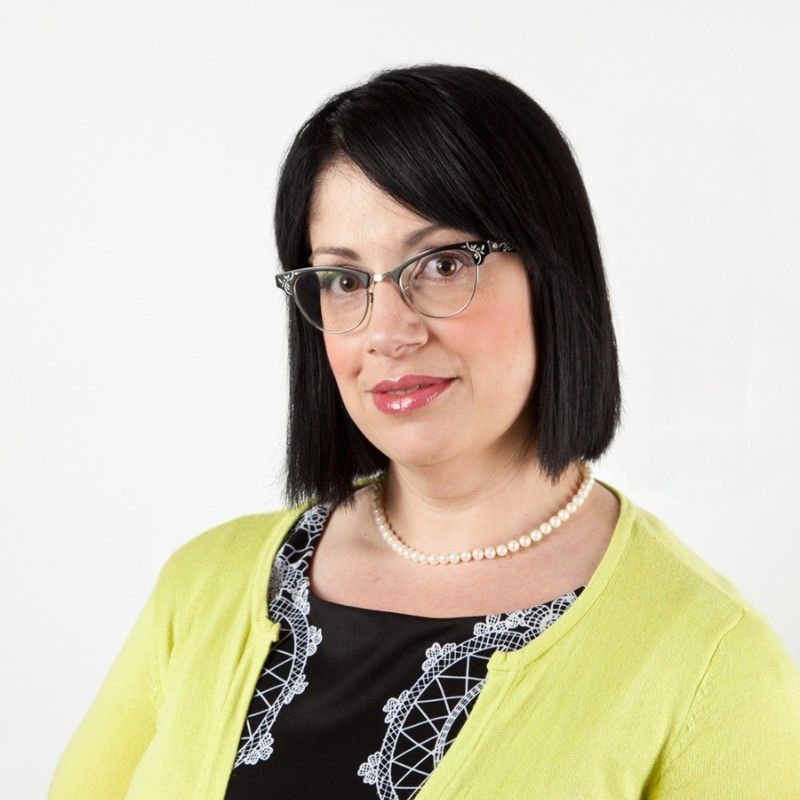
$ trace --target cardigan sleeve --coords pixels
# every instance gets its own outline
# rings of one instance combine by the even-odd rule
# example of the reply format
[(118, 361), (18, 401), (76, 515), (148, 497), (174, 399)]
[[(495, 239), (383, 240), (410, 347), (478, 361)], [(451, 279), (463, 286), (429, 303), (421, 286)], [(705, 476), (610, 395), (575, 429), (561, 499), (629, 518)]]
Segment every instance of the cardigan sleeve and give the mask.
[(48, 794), (48, 800), (120, 800), (125, 797), (133, 773), (155, 732), (156, 695), (159, 685), (154, 645), (155, 588), (143, 607), (89, 709), (62, 755), (53, 776)]
[(797, 800), (800, 796), (800, 672), (775, 632), (763, 616), (753, 608), (745, 608), (737, 621), (720, 640), (700, 682), (680, 731), (645, 797), (649, 800), (675, 800), (686, 798), (702, 800)]

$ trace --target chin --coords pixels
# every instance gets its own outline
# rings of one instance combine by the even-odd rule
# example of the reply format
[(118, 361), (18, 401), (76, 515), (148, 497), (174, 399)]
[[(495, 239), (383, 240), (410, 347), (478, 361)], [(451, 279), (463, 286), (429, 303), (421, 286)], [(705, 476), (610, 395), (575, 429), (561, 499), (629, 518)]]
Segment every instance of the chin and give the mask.
[(439, 423), (435, 432), (422, 429), (412, 434), (408, 431), (399, 431), (397, 436), (368, 437), (374, 446), (387, 456), (390, 460), (399, 464), (413, 466), (429, 466), (440, 462), (452, 455), (452, 444), (455, 432), (449, 436)]

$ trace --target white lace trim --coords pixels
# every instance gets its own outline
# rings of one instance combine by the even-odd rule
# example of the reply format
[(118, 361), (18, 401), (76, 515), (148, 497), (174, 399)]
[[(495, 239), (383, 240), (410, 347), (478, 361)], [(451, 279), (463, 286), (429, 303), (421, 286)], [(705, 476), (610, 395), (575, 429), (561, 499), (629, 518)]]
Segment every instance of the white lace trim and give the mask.
[(384, 706), (386, 730), (381, 747), (360, 764), (357, 773), (365, 783), (375, 785), (378, 797), (384, 800), (413, 797), (439, 762), (460, 728), (451, 737), (451, 730), (461, 716), (467, 717), (471, 706), (485, 684), (486, 664), (495, 650), (513, 651), (529, 643), (560, 617), (579, 596), (575, 591), (548, 603), (509, 613), (487, 615), (484, 621), (475, 623), (472, 637), (460, 642), (434, 643), (427, 649), (420, 676), (411, 687), (388, 699)]
[[(252, 765), (270, 758), (275, 747), (271, 729), (280, 711), (308, 687), (305, 672), (307, 661), (317, 650), (323, 638), (321, 629), (309, 623), (309, 580), (306, 575), (307, 566), (313, 551), (313, 545), (323, 529), (330, 510), (329, 505), (321, 504), (308, 510), (297, 524), (308, 536), (290, 536), (280, 549), (272, 567), (269, 585), (269, 606), (270, 618), (281, 623), (281, 635), (270, 651), (256, 688), (256, 698), (247, 717), (234, 768), (244, 764)], [(251, 709), (259, 701), (258, 708)]]
[[(506, 614), (492, 614), (474, 624), (471, 637), (460, 642), (434, 643), (427, 649), (418, 679), (396, 697), (389, 697), (383, 707), (386, 731), (381, 744), (356, 770), (366, 784), (374, 785), (380, 800), (409, 800), (417, 793), (445, 753), (463, 722), (486, 681), (486, 664), (495, 650), (513, 651), (528, 644), (561, 616), (579, 596), (575, 591), (553, 601)], [(269, 617), (281, 623), (281, 636), (271, 650), (258, 682), (233, 768), (268, 760), (275, 749), (271, 729), (280, 711), (308, 687), (305, 671), (308, 660), (316, 652), (323, 639), (322, 630), (309, 623), (309, 583), (307, 567), (331, 509), (331, 504), (319, 504), (306, 511), (278, 552), (271, 573), (269, 588)]]

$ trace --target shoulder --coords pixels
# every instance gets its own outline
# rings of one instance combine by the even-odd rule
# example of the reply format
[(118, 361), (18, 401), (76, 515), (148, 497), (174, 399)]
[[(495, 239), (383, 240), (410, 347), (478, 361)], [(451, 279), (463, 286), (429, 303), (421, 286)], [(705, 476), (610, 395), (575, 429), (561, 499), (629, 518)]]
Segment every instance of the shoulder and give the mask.
[(692, 549), (686, 541), (678, 536), (669, 525), (653, 513), (637, 505), (633, 507), (633, 513), (631, 537), (634, 552), (642, 556), (646, 555), (658, 570), (663, 570), (670, 580), (678, 579), (680, 588), (697, 592), (725, 606), (730, 605), (732, 611), (741, 611), (747, 602), (731, 579), (726, 576)]
[(221, 523), (200, 533), (187, 541), (171, 554), (165, 562), (163, 569), (169, 572), (191, 572), (204, 565), (212, 563), (218, 566), (232, 564), (242, 560), (246, 560), (271, 539), (286, 529), (292, 520), (298, 517), (300, 512), (299, 508), (276, 510), (239, 516)]
[(162, 606), (183, 607), (192, 604), (194, 599), (212, 597), (222, 603), (227, 596), (241, 597), (253, 579), (254, 574), (265, 571), (267, 576), (274, 555), (286, 535), (308, 505), (304, 505), (272, 511), (245, 515), (231, 519), (206, 530), (187, 541), (168, 557), (159, 572), (155, 591)]
[(620, 566), (621, 577), (618, 588), (624, 601), (641, 610), (642, 623), (662, 633), (668, 630), (674, 643), (680, 642), (683, 655), (690, 658), (692, 652), (707, 662), (723, 642), (745, 656), (747, 652), (760, 653), (759, 658), (767, 650), (782, 659), (786, 658), (786, 651), (767, 619), (742, 593), (733, 581), (696, 552), (658, 516), (628, 501), (631, 509), (630, 534)]
[[(650, 705), (671, 721), (663, 768), (672, 775), (673, 765), (683, 764), (673, 775), (684, 776), (685, 765), (701, 761), (718, 745), (714, 732), (727, 742), (735, 734), (737, 745), (745, 748), (753, 735), (781, 736), (795, 748), (800, 747), (800, 670), (770, 622), (742, 593), (732, 580), (691, 548), (661, 518), (626, 499), (623, 504), (625, 514), (620, 559), (594, 615), (597, 637), (603, 631), (614, 648), (602, 655), (607, 666), (611, 661), (621, 674), (626, 670), (645, 677)], [(676, 790), (675, 796), (686, 794)]]
[(675, 718), (654, 776), (653, 797), (685, 796), (690, 790), (740, 797), (763, 796), (786, 796), (800, 788), (800, 776), (793, 765), (800, 752), (800, 669), (768, 619), (740, 593), (732, 581), (708, 564), (653, 515), (640, 511), (633, 535), (639, 537), (651, 555), (652, 567), (645, 573), (652, 586), (647, 588), (648, 600), (657, 610), (653, 627), (658, 631), (646, 644), (649, 658), (657, 648), (669, 670), (658, 670), (664, 686), (682, 688)]
[(686, 540), (680, 537), (664, 519), (635, 502), (613, 486), (606, 484), (621, 500), (621, 509), (617, 529), (604, 559), (603, 579), (608, 581), (603, 592), (603, 623), (614, 629), (614, 620), (624, 619), (629, 633), (645, 646), (666, 647), (688, 668), (690, 664), (706, 663), (715, 647), (729, 631), (747, 616), (747, 623), (764, 627), (762, 636), (775, 636), (765, 618), (742, 593), (737, 585), (714, 564), (697, 553)]

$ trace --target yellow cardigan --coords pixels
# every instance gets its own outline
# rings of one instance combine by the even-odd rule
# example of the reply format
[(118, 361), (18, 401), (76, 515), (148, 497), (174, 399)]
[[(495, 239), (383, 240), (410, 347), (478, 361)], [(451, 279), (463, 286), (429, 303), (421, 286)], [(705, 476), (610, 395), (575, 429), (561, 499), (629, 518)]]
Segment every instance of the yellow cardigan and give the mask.
[[(513, 653), (496, 651), (488, 662), (487, 680), (466, 722), (414, 800), (533, 798), (541, 800), (638, 800), (642, 798), (679, 800), (798, 800), (800, 796), (800, 672), (773, 629), (725, 577), (714, 571), (656, 518), (603, 481), (598, 481), (621, 499), (621, 514), (609, 547), (583, 593), (570, 608), (533, 641)], [(281, 626), (267, 617), (267, 585), (273, 560), (288, 531), (309, 504), (282, 511), (238, 517), (195, 537), (172, 554), (94, 701), (59, 761), (48, 796), (51, 800), (223, 800), (255, 682)]]

